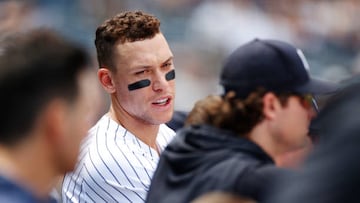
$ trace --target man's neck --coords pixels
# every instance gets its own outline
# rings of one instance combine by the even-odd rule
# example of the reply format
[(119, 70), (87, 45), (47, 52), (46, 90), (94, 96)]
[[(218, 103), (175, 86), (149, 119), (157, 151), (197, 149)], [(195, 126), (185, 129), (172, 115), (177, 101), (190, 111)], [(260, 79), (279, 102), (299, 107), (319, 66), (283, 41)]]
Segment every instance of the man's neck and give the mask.
[(126, 129), (143, 142), (155, 150), (158, 151), (157, 147), (156, 140), (160, 125), (155, 125), (149, 124), (139, 120), (137, 120), (130, 116), (125, 114), (125, 115), (115, 112), (113, 108), (110, 108), (110, 110), (108, 114), (111, 118)]
[(254, 126), (254, 127), (249, 133), (247, 137), (252, 141), (261, 147), (263, 151), (264, 151), (275, 161), (280, 152), (279, 151), (276, 144), (277, 144), (274, 140), (270, 133), (268, 127), (267, 129), (267, 125), (266, 121), (263, 121)]

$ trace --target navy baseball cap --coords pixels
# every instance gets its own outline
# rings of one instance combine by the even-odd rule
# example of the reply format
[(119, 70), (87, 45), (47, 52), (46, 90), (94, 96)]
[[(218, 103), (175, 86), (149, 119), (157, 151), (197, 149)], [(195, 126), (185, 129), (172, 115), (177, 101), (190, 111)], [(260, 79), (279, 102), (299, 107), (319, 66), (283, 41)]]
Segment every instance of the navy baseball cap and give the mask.
[(255, 39), (236, 49), (226, 60), (221, 73), (220, 84), (224, 87), (225, 93), (231, 91), (235, 91), (238, 98), (246, 98), (249, 94), (260, 87), (264, 88), (268, 91), (279, 92), (287, 92), (303, 94), (314, 94), (314, 95), (331, 93), (337, 90), (337, 84), (313, 78), (309, 76), (309, 66), (304, 55), (301, 50), (285, 42), (276, 40), (269, 40)]

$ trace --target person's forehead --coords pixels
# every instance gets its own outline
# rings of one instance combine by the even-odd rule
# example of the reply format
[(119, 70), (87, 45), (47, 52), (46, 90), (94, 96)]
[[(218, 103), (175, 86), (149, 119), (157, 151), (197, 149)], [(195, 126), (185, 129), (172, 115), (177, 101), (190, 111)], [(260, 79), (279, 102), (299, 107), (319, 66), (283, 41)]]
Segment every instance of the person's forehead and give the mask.
[(152, 38), (134, 42), (127, 42), (123, 44), (116, 44), (116, 51), (115, 55), (119, 63), (125, 63), (132, 66), (141, 65), (143, 62), (145, 66), (147, 63), (156, 61), (157, 62), (164, 62), (173, 56), (173, 55), (167, 42), (163, 35), (159, 33)]

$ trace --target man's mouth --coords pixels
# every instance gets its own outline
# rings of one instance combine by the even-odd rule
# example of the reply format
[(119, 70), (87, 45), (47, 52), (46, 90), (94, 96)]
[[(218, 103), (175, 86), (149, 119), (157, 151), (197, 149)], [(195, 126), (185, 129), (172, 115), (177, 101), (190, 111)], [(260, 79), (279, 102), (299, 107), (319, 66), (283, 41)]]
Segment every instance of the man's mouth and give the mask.
[(158, 105), (165, 105), (169, 103), (170, 101), (170, 99), (168, 98), (162, 98), (164, 99), (160, 99), (154, 102), (153, 103), (153, 104)]

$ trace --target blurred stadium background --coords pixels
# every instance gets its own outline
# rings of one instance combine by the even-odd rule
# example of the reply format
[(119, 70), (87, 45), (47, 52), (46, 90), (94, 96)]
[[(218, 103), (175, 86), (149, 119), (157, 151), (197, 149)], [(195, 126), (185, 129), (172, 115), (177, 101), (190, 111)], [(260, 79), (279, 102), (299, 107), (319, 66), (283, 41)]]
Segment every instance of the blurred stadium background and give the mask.
[(360, 0), (354, 0), (21, 0), (0, 0), (0, 42), (15, 31), (22, 31), (35, 27), (50, 27), (56, 29), (64, 35), (84, 45), (95, 58), (94, 36), (95, 28), (106, 19), (124, 10), (135, 9), (153, 13), (161, 20), (161, 29), (167, 38), (175, 56), (175, 63), (177, 74), (177, 92), (175, 106), (177, 110), (190, 110), (195, 101), (209, 94), (222, 92), (218, 83), (218, 73), (225, 56), (241, 44), (254, 38), (266, 38), (281, 39), (292, 43), (303, 50), (309, 61), (311, 74), (319, 78), (340, 82), (360, 72)]

